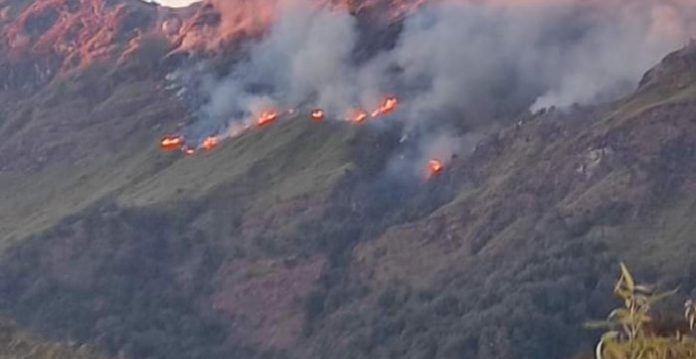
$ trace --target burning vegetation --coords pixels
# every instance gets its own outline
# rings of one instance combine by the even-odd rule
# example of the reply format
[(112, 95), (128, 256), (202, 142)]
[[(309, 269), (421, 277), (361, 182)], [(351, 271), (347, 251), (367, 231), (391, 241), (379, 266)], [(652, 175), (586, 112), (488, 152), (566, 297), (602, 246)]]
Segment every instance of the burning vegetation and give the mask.
[(431, 159), (428, 164), (428, 168), (429, 176), (427, 177), (432, 177), (441, 174), (444, 170), (444, 165), (442, 161), (435, 159)]
[(174, 136), (166, 136), (161, 139), (160, 144), (161, 149), (167, 152), (170, 152), (179, 150), (183, 147), (185, 142), (183, 136), (172, 135)]
[(396, 97), (388, 97), (384, 99), (384, 100), (381, 106), (377, 109), (373, 111), (371, 117), (375, 118), (388, 115), (392, 113), (397, 109), (399, 102)]
[(261, 114), (257, 120), (257, 126), (259, 127), (263, 127), (268, 125), (272, 123), (276, 120), (278, 119), (278, 112), (274, 111), (266, 111)]
[(217, 147), (219, 143), (219, 139), (215, 136), (209, 136), (202, 142), (201, 147), (203, 150), (207, 151), (211, 151)]
[[(198, 150), (209, 152), (214, 150), (219, 146), (222, 139), (235, 137), (249, 130), (254, 127), (248, 122), (245, 124), (239, 123), (231, 128), (228, 134), (224, 136), (212, 135), (205, 138), (197, 145), (192, 146), (185, 141), (183, 136), (177, 135), (171, 135), (163, 137), (161, 141), (161, 149), (168, 152), (179, 150), (186, 156), (192, 156), (196, 154)], [(354, 109), (348, 118), (348, 122), (355, 124), (361, 124), (368, 120), (392, 114), (398, 108), (399, 102), (397, 98), (393, 97), (386, 97), (380, 106), (371, 113), (369, 113), (361, 109)], [(267, 110), (261, 113), (253, 123), (260, 129), (269, 125), (283, 117), (297, 115), (298, 109), (291, 108), (281, 112), (277, 110)], [(438, 159), (431, 159), (427, 162), (426, 171), (428, 180), (443, 173), (445, 169), (444, 162)], [(321, 122), (325, 120), (326, 116), (326, 112), (320, 108), (315, 108), (309, 112), (309, 119), (315, 122)]]
[(311, 116), (312, 120), (319, 122), (323, 121), (325, 116), (325, 114), (323, 110), (319, 109), (316, 109), (312, 111)]
[(351, 121), (358, 124), (363, 122), (368, 118), (368, 114), (362, 110), (355, 110), (352, 116), (351, 117)]
[[(207, 152), (212, 151), (218, 147), (224, 138), (235, 137), (247, 131), (253, 126), (248, 125), (240, 126), (232, 126), (227, 136), (210, 135), (197, 145), (192, 146), (186, 142), (183, 136), (177, 135), (169, 135), (165, 136), (161, 139), (160, 146), (163, 151), (168, 152), (180, 151), (189, 156), (194, 155), (197, 148)], [(360, 109), (354, 109), (348, 118), (348, 122), (360, 124), (371, 118), (376, 118), (389, 115), (396, 111), (399, 104), (398, 98), (391, 96), (385, 98), (380, 106), (370, 113)], [(267, 110), (262, 112), (254, 122), (256, 126), (260, 128), (268, 126), (282, 117), (289, 116), (293, 116), (298, 112), (294, 107), (282, 112), (282, 113), (277, 110)], [(320, 108), (315, 108), (310, 113), (309, 118), (316, 122), (323, 122), (326, 118), (326, 112)]]

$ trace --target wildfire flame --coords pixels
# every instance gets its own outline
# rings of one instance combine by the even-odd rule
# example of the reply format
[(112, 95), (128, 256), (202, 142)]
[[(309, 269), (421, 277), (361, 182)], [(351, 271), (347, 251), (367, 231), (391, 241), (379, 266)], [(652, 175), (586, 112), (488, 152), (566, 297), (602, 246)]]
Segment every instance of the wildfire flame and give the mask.
[(365, 111), (361, 110), (355, 110), (351, 118), (351, 121), (355, 123), (361, 123), (365, 121), (368, 117), (368, 115)]
[(325, 115), (324, 111), (320, 109), (314, 109), (311, 114), (311, 118), (315, 121), (320, 122), (324, 120)]
[(257, 121), (257, 126), (261, 127), (265, 126), (275, 121), (278, 117), (278, 113), (274, 111), (266, 111), (261, 114)]
[(217, 147), (219, 143), (219, 139), (217, 137), (213, 136), (209, 136), (202, 142), (200, 147), (204, 150), (207, 151), (211, 151)]
[(375, 118), (377, 117), (384, 116), (390, 114), (396, 110), (398, 106), (399, 102), (396, 97), (388, 97), (384, 99), (383, 104), (379, 108), (372, 112), (371, 117)]
[[(223, 139), (233, 137), (237, 137), (253, 127), (253, 121), (248, 121), (241, 124), (233, 125), (222, 136), (212, 135), (207, 137), (197, 146), (189, 146), (182, 135), (167, 135), (163, 137), (160, 142), (161, 149), (168, 152), (176, 151), (178, 150), (187, 156), (192, 156), (196, 154), (198, 150), (211, 151), (218, 147)], [(354, 123), (359, 124), (371, 118), (387, 115), (395, 111), (399, 104), (397, 97), (386, 97), (379, 108), (371, 113), (365, 111), (359, 108), (352, 111), (348, 119)], [(256, 120), (256, 127), (264, 127), (272, 123), (277, 120), (282, 116), (294, 115), (298, 111), (294, 108), (290, 108), (281, 112), (274, 110), (267, 110), (261, 113)], [(326, 114), (323, 109), (317, 108), (310, 113), (310, 118), (317, 122), (321, 122), (326, 118)], [(430, 169), (431, 175), (437, 174), (443, 170), (443, 164), (433, 159), (430, 163)]]
[(175, 151), (181, 149), (184, 145), (184, 138), (181, 136), (171, 135), (173, 136), (166, 136), (161, 139), (160, 144), (161, 149), (168, 152)]
[(441, 160), (433, 159), (428, 162), (429, 177), (435, 176), (443, 172), (444, 170), (444, 165)]

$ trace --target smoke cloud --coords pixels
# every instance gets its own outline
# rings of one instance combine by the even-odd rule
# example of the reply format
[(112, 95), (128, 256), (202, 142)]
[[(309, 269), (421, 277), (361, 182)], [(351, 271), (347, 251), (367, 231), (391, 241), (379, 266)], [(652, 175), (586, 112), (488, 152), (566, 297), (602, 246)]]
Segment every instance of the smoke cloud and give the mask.
[[(385, 47), (365, 61), (356, 62), (355, 52), (361, 43), (373, 41), (362, 32), (357, 19), (341, 8), (319, 5), (315, 2), (280, 0), (265, 3), (259, 24), (270, 24), (263, 37), (247, 44), (244, 59), (236, 63), (227, 77), (207, 79), (199, 90), (207, 100), (197, 111), (198, 121), (190, 128), (194, 136), (203, 136), (212, 131), (231, 131), (268, 108), (305, 110), (317, 107), (325, 110), (329, 119), (343, 119), (355, 108), (374, 109), (386, 95), (398, 95), (402, 105), (393, 118), (404, 123), (407, 131), (435, 127), (444, 122), (471, 129), (524, 110), (536, 110), (550, 106), (563, 107), (609, 101), (634, 89), (643, 74), (669, 52), (683, 46), (696, 31), (696, 5), (689, 0), (553, 0), (484, 0), (432, 2), (411, 11), (403, 20), (403, 28), (397, 35), (395, 46)], [(223, 21), (237, 26), (246, 11), (255, 12), (253, 0), (241, 8), (223, 9)]]

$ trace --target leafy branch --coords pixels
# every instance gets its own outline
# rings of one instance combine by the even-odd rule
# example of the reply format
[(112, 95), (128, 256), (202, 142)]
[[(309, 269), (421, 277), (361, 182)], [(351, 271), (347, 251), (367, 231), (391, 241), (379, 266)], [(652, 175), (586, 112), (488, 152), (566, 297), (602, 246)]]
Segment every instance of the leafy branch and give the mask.
[(691, 335), (696, 328), (696, 303), (692, 300), (687, 301), (685, 305), (685, 318), (689, 325), (689, 333), (682, 333), (678, 332), (672, 337), (661, 337), (647, 329), (653, 321), (650, 312), (654, 305), (658, 302), (677, 293), (677, 289), (656, 294), (654, 286), (642, 284), (637, 284), (625, 263), (620, 263), (621, 272), (614, 288), (614, 293), (622, 302), (623, 306), (612, 311), (604, 321), (591, 322), (586, 325), (590, 328), (609, 328), (602, 336), (595, 350), (596, 359), (677, 359), (696, 358), (696, 341)]

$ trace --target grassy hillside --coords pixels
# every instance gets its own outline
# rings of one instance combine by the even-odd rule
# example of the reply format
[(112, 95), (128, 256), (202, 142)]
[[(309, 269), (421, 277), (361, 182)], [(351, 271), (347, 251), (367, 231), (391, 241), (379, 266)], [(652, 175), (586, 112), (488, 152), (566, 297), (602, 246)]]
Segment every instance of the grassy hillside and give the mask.
[(179, 109), (151, 78), (120, 73), (105, 74), (113, 83), (94, 103), (50, 99), (80, 99), (66, 90), (84, 94), (105, 78), (93, 73), (48, 88), (33, 97), (6, 103), (0, 130), (8, 137), (0, 164), (0, 240), (5, 250), (0, 260), (0, 310), (23, 325), (50, 337), (83, 341), (109, 352), (136, 358), (224, 358), (228, 357), (325, 358), (566, 358), (594, 345), (596, 335), (581, 328), (585, 319), (605, 317), (610, 307), (615, 263), (624, 259), (643, 278), (682, 285), (682, 296), (696, 295), (696, 267), (693, 263), (696, 196), (696, 136), (693, 51), (687, 50), (669, 57), (632, 96), (611, 105), (526, 115), (484, 139), (471, 156), (456, 157), (443, 174), (426, 183), (385, 175), (389, 160), (402, 153), (398, 130), (290, 119), (223, 144), (219, 150), (191, 158), (162, 153), (156, 148), (158, 136), (183, 120)]
[(104, 72), (105, 67), (95, 66), (87, 71), (60, 80), (29, 97), (18, 97), (9, 92), (0, 92), (0, 134), (4, 139), (0, 146), (0, 218), (6, 219), (0, 227), (0, 247), (8, 240), (15, 240), (45, 229), (66, 215), (80, 210), (128, 183), (129, 177), (147, 169), (138, 167), (145, 161), (141, 152), (154, 149), (153, 139), (165, 128), (183, 120), (181, 107), (160, 90), (152, 77), (143, 77), (124, 68)]
[(48, 342), (29, 335), (18, 328), (14, 323), (6, 320), (0, 320), (0, 358), (7, 359), (16, 359), (20, 358), (29, 359), (93, 359), (104, 358), (104, 356), (96, 353), (85, 346), (81, 346), (74, 344), (64, 344)]

